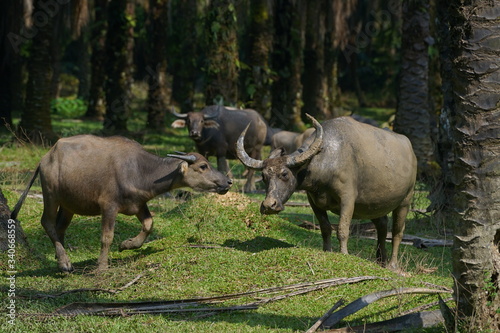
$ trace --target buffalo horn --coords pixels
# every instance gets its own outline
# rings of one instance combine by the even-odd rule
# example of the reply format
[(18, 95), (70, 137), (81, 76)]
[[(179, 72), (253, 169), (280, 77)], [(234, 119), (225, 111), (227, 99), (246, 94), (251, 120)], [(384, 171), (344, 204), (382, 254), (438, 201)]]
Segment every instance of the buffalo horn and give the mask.
[(172, 108), (172, 109), (171, 113), (176, 117), (182, 119), (184, 119), (188, 117), (188, 114), (183, 114), (177, 113), (173, 107)]
[(286, 162), (287, 166), (291, 167), (303, 164), (310, 159), (321, 150), (322, 143), (323, 137), (323, 129), (319, 122), (313, 117), (308, 114), (306, 115), (312, 122), (316, 130), (316, 135), (314, 140), (311, 144), (307, 149), (308, 150), (303, 151), (299, 148), (298, 150), (291, 154), (287, 156)]
[(246, 152), (244, 148), (244, 138), (247, 131), (250, 125), (251, 124), (248, 124), (244, 131), (241, 134), (237, 141), (237, 150), (236, 148), (237, 155), (241, 162), (247, 167), (252, 169), (259, 170), (263, 169), (263, 161), (261, 160), (257, 160), (250, 157)]
[(221, 105), (218, 105), (218, 106), (216, 110), (213, 114), (204, 114), (204, 120), (210, 120), (215, 118), (218, 117), (218, 116), (220, 112)]
[(171, 154), (167, 154), (168, 157), (180, 159), (190, 163), (192, 163), (196, 161), (196, 156), (192, 155), (181, 155)]

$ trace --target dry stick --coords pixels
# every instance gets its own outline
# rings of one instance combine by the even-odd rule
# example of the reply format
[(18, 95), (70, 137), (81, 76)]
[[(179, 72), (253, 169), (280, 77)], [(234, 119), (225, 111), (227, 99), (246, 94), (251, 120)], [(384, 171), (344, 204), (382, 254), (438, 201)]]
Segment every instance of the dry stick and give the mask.
[(334, 313), (328, 318), (327, 318), (323, 324), (323, 327), (330, 328), (339, 322), (344, 318), (360, 310), (370, 304), (380, 299), (392, 296), (406, 294), (428, 294), (451, 293), (447, 291), (424, 288), (398, 288), (390, 290), (379, 291), (362, 297), (354, 301), (346, 306), (340, 310)]
[(344, 300), (342, 299), (337, 302), (336, 302), (334, 306), (325, 313), (322, 317), (318, 319), (315, 324), (310, 327), (305, 333), (312, 333), (317, 331), (317, 330), (323, 323), (336, 309), (344, 304)]

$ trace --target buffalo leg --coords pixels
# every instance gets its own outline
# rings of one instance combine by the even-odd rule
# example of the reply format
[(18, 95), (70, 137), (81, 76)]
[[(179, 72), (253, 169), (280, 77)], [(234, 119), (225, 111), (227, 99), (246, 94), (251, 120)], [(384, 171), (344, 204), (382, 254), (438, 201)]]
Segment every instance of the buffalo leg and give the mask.
[(409, 210), (409, 205), (404, 205), (406, 206), (401, 206), (395, 209), (392, 214), (393, 218), (392, 233), (392, 253), (391, 258), (388, 264), (388, 268), (395, 270), (398, 268), (398, 257), (399, 247), (402, 240), (405, 227), (405, 221), (407, 214)]
[(114, 234), (114, 230), (117, 211), (110, 209), (111, 210), (104, 211), (102, 215), (101, 236), (101, 250), (100, 255), (98, 261), (98, 265), (97, 270), (99, 271), (108, 269), (108, 255), (111, 244), (113, 240)]
[(341, 195), (340, 216), (338, 228), (337, 235), (340, 245), (340, 252), (344, 254), (348, 254), (348, 242), (350, 230), (350, 226), (354, 209), (354, 200), (348, 200), (343, 198), (355, 197), (352, 195), (346, 195), (342, 196)]
[(217, 156), (217, 170), (226, 175), (230, 178), (233, 178), (232, 175), (229, 165), (225, 156)]
[(119, 248), (120, 251), (128, 249), (133, 249), (140, 248), (152, 230), (153, 224), (153, 220), (150, 212), (147, 206), (148, 205), (144, 205), (137, 215), (136, 215), (142, 225), (142, 229), (140, 233), (136, 237), (128, 239), (122, 242)]
[(60, 206), (57, 214), (56, 225), (56, 230), (58, 237), (60, 241), (63, 246), (65, 245), (65, 233), (72, 219), (74, 214), (65, 209), (61, 206)]
[(58, 205), (54, 201), (50, 199), (48, 195), (44, 199), (44, 209), (41, 220), (41, 223), (46, 233), (51, 240), (55, 248), (56, 256), (58, 262), (58, 266), (62, 271), (66, 272), (70, 272), (74, 270), (69, 259), (65, 250), (62, 242), (59, 238), (56, 228), (57, 211)]
[(387, 232), (387, 227), (388, 219), (386, 215), (380, 218), (372, 219), (377, 231), (377, 238), (376, 255), (376, 259), (380, 264), (385, 265), (387, 262), (386, 242)]
[(332, 230), (331, 225), (328, 218), (327, 211), (321, 209), (315, 205), (308, 194), (309, 203), (312, 208), (315, 215), (320, 225), (320, 228), (323, 241), (323, 250), (330, 252), (332, 251), (332, 243), (331, 238)]
[[(251, 193), (256, 191), (255, 178), (255, 170), (253, 169), (248, 169), (247, 175), (246, 178), (247, 179), (244, 188), (244, 192), (247, 193)], [(250, 153), (250, 157), (257, 160), (261, 160), (261, 147), (254, 147), (254, 150)]]

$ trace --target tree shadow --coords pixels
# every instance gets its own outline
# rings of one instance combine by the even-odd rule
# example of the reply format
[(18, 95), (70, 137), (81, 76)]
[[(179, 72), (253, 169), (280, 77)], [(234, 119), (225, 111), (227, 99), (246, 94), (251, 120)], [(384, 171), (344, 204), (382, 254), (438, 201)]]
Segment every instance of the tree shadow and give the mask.
[(269, 250), (277, 248), (286, 248), (295, 247), (295, 245), (283, 241), (268, 237), (258, 236), (253, 239), (245, 241), (242, 241), (234, 239), (229, 239), (224, 242), (222, 246), (234, 248), (238, 250), (248, 252), (255, 253)]

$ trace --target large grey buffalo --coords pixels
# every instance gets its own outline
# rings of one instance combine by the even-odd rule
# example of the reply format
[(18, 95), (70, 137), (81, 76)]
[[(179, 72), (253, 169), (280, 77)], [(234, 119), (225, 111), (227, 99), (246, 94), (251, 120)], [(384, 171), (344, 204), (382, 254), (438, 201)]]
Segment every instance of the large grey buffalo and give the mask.
[(351, 219), (371, 219), (376, 226), (378, 239), (377, 244), (377, 259), (384, 265), (387, 260), (385, 241), (387, 234), (387, 214), (392, 211), (393, 220), (392, 235), (393, 251), (388, 267), (396, 270), (398, 251), (405, 225), (405, 220), (410, 204), (416, 179), (416, 171), (417, 165), (410, 141), (404, 136), (361, 123), (349, 117), (342, 117), (326, 121), (320, 124), (310, 116), (317, 133), (311, 136), (297, 151), (287, 155), (280, 149), (273, 150), (268, 159), (263, 161), (251, 158), (244, 149), (245, 130), (238, 139), (238, 157), (247, 167), (262, 171), (267, 194), (260, 208), (262, 214), (274, 214), (284, 210), (284, 205), (295, 190), (305, 190), (310, 204), (319, 222), (325, 251), (332, 251), (331, 236), (332, 231), (327, 214), (328, 210), (340, 215), (337, 235), (342, 253), (348, 254), (347, 244)]
[(90, 135), (80, 135), (59, 140), (41, 160), (28, 186), (13, 210), (11, 218), (15, 219), (30, 188), (39, 172), (43, 194), (44, 207), (41, 223), (55, 247), (58, 264), (61, 270), (70, 272), (73, 268), (64, 248), (65, 232), (74, 214), (91, 216), (102, 215), (101, 252), (98, 261), (98, 271), (108, 268), (108, 252), (113, 239), (115, 220), (118, 213), (136, 216), (142, 224), (142, 230), (136, 237), (123, 241), (120, 246), (120, 250), (140, 248), (152, 230), (153, 220), (147, 205), (148, 201), (158, 195), (176, 188), (189, 187), (199, 191), (209, 191), (223, 194), (228, 191), (232, 183), (230, 179), (212, 168), (207, 159), (197, 153), (174, 155), (164, 158), (146, 152), (137, 142), (121, 137), (102, 138)]
[[(190, 138), (194, 140), (198, 152), (206, 157), (216, 155), (218, 170), (229, 175), (230, 173), (229, 165), (226, 159), (236, 159), (236, 142), (240, 134), (249, 123), (248, 135), (245, 139), (246, 152), (253, 158), (260, 159), (262, 148), (266, 140), (266, 136), (268, 129), (268, 125), (260, 114), (253, 110), (249, 109), (242, 110), (233, 108), (218, 106), (215, 105), (206, 107), (200, 112), (189, 112), (185, 114), (173, 113), (178, 119), (172, 123), (172, 127), (177, 128), (181, 128), (187, 126)], [(243, 190), (246, 192), (251, 192), (255, 191), (254, 171), (250, 170), (247, 175), (247, 180)]]
[(288, 131), (282, 131), (278, 132), (272, 136), (271, 141), (271, 150), (279, 148), (283, 148), (285, 153), (288, 154), (293, 152), (299, 148), (303, 143), (315, 130), (314, 128), (310, 128), (301, 133), (294, 132)]

